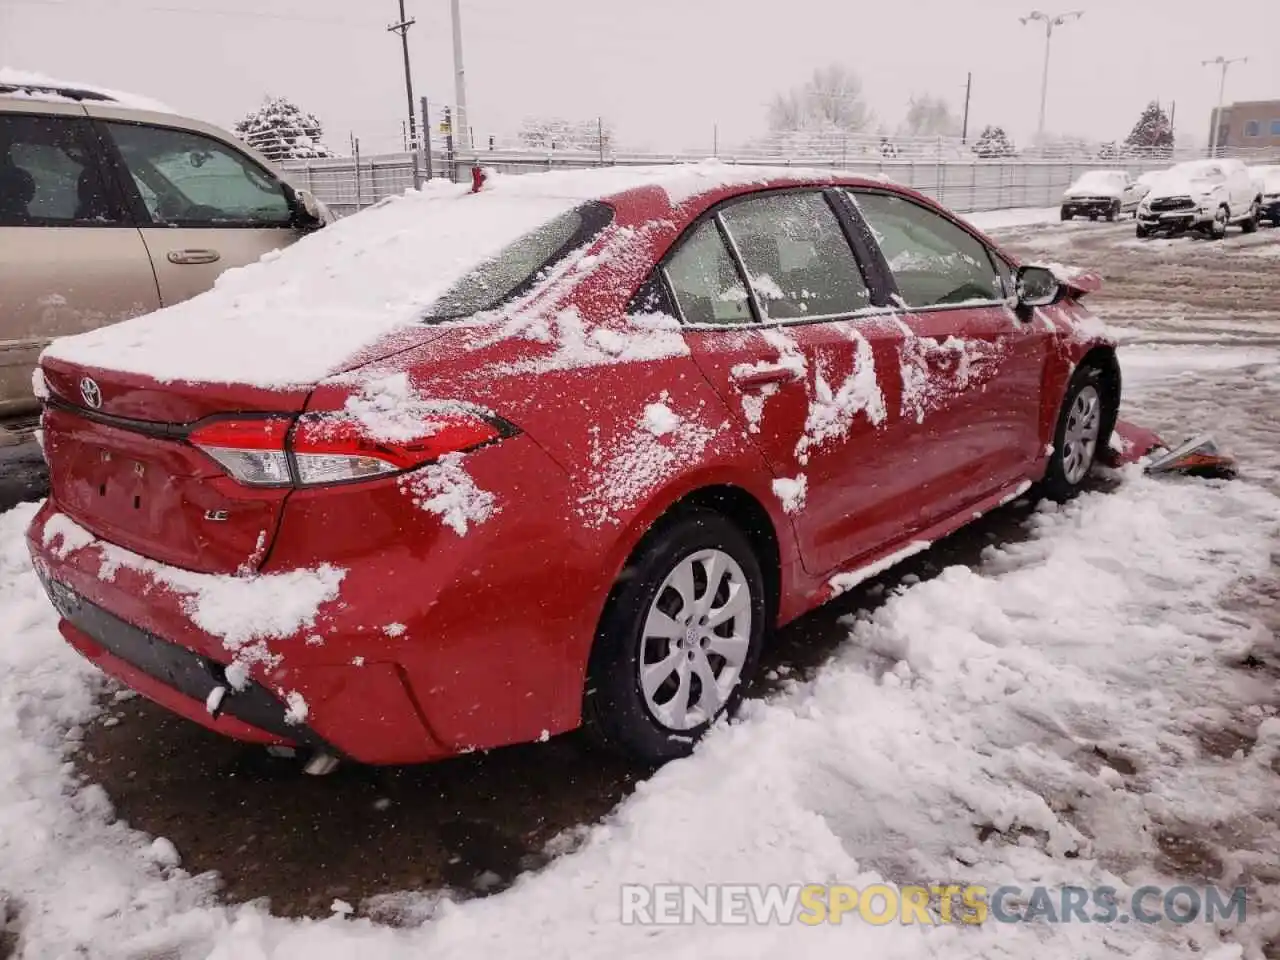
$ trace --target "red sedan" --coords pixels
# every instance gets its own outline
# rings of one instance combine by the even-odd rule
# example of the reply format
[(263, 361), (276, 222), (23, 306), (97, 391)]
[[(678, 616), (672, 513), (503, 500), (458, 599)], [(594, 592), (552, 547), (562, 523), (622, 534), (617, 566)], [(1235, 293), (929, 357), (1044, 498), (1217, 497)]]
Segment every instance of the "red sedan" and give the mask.
[(42, 358), (43, 436), (53, 493), (29, 528), (29, 546), (69, 642), (107, 673), (179, 714), (229, 736), (375, 764), (420, 762), (587, 727), (601, 740), (647, 762), (683, 755), (717, 717), (733, 709), (771, 631), (1029, 488), (1062, 500), (1077, 491), (1114, 429), (1121, 385), (1114, 345), (1079, 301), (1097, 279), (1018, 264), (982, 234), (917, 193), (873, 180), (703, 167), (492, 177), (478, 191), (438, 184), (347, 219), (267, 261), (227, 275), (216, 289), (183, 305), (54, 344)]

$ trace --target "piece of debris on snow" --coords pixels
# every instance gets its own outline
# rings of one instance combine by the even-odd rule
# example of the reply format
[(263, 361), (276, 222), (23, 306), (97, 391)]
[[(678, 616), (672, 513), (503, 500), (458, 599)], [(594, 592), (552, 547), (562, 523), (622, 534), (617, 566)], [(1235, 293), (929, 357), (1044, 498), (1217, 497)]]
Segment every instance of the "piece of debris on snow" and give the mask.
[(402, 478), (400, 485), (412, 495), (416, 506), (435, 514), (460, 537), (466, 535), (470, 526), (482, 524), (498, 511), (493, 494), (477, 486), (464, 467), (465, 456), (460, 453), (451, 453), (443, 456), (436, 462)]
[(773, 481), (772, 486), (773, 492), (780, 499), (784, 512), (790, 514), (798, 513), (804, 507), (807, 490), (807, 476), (803, 473), (793, 478), (778, 478)]

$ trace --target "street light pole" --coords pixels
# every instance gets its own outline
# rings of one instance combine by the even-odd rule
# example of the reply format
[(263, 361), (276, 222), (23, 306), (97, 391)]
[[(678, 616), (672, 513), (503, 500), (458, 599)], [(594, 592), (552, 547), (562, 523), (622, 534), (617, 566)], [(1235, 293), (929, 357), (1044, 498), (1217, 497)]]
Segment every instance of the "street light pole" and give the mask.
[(1216, 65), (1221, 67), (1221, 73), (1219, 95), (1217, 109), (1214, 115), (1210, 144), (1210, 156), (1215, 158), (1221, 145), (1219, 141), (1219, 132), (1222, 122), (1222, 113), (1224, 105), (1226, 80), (1229, 67), (1235, 63), (1248, 63), (1248, 57), (1227, 59), (1220, 55), (1214, 59), (1202, 61), (1202, 66)]
[(463, 62), (463, 47), (460, 17), (459, 0), (451, 0), (452, 37), (455, 72), (455, 97), (457, 140), (460, 149), (465, 150), (471, 148), (471, 130), (466, 105), (465, 72)]
[(416, 149), (417, 142), (415, 104), (412, 85), (409, 50), (407, 40), (408, 29), (417, 21), (406, 17), (404, 0), (399, 0), (399, 23), (388, 26), (387, 31), (399, 34), (402, 42), (403, 61), (408, 111), (408, 126), (410, 149)]
[(1084, 11), (1080, 10), (1060, 14), (1050, 15), (1035, 9), (1029, 15), (1019, 18), (1024, 26), (1033, 21), (1042, 21), (1045, 25), (1046, 36), (1037, 139), (1042, 143), (1045, 132), (1051, 43), (1055, 27), (1062, 26), (1083, 16)]

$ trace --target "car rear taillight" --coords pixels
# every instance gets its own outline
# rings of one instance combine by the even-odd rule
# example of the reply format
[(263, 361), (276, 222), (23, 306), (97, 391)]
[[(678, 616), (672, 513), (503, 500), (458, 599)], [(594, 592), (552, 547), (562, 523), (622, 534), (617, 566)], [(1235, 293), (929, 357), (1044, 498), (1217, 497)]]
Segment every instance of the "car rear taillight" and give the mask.
[(282, 417), (262, 417), (245, 420), (216, 420), (195, 429), (188, 436), (189, 441), (215, 460), (236, 480), (250, 486), (289, 486), (293, 482), (285, 449), (285, 444), (292, 421)]
[(451, 411), (430, 417), (410, 439), (392, 441), (373, 437), (359, 420), (343, 413), (304, 414), (296, 421), (280, 417), (245, 420), (216, 420), (196, 428), (188, 436), (189, 441), (219, 463), (236, 480), (250, 486), (311, 486), (356, 481), (403, 472), (437, 460), (446, 454), (464, 452), (509, 435), (514, 429), (497, 419), (466, 410)]
[(293, 435), (292, 446), (299, 485), (311, 485), (356, 480), (409, 470), (435, 460), (446, 454), (466, 451), (498, 439), (504, 434), (500, 427), (486, 418), (470, 412), (459, 411), (434, 416), (422, 424), (420, 435), (409, 440), (392, 442), (370, 438), (359, 420), (345, 415), (307, 414), (300, 419)]

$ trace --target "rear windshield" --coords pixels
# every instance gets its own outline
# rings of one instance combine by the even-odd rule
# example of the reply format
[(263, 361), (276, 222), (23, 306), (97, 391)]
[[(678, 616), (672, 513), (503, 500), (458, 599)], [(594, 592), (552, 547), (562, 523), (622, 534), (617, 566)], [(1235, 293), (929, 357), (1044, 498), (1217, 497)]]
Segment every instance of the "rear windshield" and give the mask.
[(613, 209), (602, 202), (591, 202), (575, 208), (551, 220), (512, 243), (498, 254), (480, 265), (457, 282), (433, 304), (424, 320), (428, 323), (461, 318), (493, 309), (530, 289), (546, 276), (548, 271), (572, 252), (586, 244), (613, 220)]

